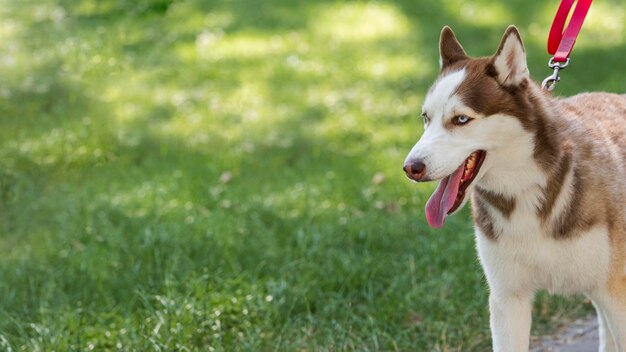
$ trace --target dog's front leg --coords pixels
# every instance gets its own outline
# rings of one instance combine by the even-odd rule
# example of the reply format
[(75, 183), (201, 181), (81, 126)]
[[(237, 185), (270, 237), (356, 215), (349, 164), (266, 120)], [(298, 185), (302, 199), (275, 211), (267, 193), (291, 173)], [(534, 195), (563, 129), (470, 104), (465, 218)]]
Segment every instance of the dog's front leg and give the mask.
[[(622, 296), (605, 289), (600, 289), (591, 294), (592, 300), (598, 314), (599, 321), (600, 343), (599, 351), (603, 352), (622, 351), (626, 351), (626, 299)], [(626, 292), (626, 284), (622, 284), (621, 292)]]
[(490, 324), (492, 335), (493, 351), (498, 352), (527, 352), (529, 349), (529, 344), (531, 321), (531, 309), (533, 294), (499, 294), (492, 292), (489, 297), (490, 315)]

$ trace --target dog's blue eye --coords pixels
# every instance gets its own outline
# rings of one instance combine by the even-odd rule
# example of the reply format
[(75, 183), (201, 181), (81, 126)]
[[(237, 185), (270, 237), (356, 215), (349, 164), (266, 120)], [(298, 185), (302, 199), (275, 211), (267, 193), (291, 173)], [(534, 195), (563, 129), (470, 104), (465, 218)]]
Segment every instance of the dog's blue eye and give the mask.
[(467, 124), (472, 119), (465, 115), (457, 115), (459, 116), (455, 116), (452, 121), (454, 125), (462, 125)]

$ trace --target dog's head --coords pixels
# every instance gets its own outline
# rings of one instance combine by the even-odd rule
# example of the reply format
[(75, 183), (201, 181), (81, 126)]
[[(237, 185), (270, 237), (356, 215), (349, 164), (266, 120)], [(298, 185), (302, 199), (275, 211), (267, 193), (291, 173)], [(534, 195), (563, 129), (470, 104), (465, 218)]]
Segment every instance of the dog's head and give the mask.
[(469, 58), (449, 26), (442, 29), (440, 40), (440, 75), (428, 92), (423, 105), (424, 133), (405, 159), (404, 169), (408, 177), (415, 181), (441, 180), (439, 185), (427, 203), (426, 213), (429, 224), (434, 227), (441, 227), (447, 215), (462, 207), (473, 184), (478, 182), (489, 169), (489, 160), (513, 141), (524, 127), (524, 117), (529, 115), (528, 106), (528, 96), (525, 92), (531, 83), (526, 62), (525, 50), (518, 30), (512, 26), (507, 29), (495, 55), (483, 58)]

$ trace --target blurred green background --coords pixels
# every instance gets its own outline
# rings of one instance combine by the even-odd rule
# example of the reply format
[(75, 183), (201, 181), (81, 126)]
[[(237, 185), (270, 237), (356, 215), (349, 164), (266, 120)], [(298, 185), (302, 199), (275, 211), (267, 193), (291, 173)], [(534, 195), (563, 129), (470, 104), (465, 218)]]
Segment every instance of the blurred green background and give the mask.
[[(449, 219), (443, 231), (427, 228), (422, 208), (435, 184), (410, 184), (401, 170), (404, 157), (421, 133), (419, 114), (423, 95), (438, 73), (438, 36), (442, 25), (450, 24), (471, 56), (492, 55), (507, 25), (517, 24), (526, 42), (531, 73), (539, 81), (549, 74), (545, 41), (558, 1), (352, 1), (50, 0), (0, 1), (0, 351), (117, 351), (383, 351), (482, 351), (490, 348), (485, 284), (473, 247), (472, 226), (468, 209)], [(622, 1), (596, 1), (556, 93), (565, 95), (588, 90), (623, 91), (626, 81), (625, 13)], [(534, 310), (536, 335), (569, 318), (590, 311), (581, 298), (559, 299), (540, 293)]]

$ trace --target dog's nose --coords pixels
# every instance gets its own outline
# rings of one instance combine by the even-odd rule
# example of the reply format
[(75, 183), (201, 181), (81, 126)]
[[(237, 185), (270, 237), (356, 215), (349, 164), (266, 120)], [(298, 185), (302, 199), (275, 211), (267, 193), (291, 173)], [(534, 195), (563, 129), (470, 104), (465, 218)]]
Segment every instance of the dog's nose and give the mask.
[(404, 165), (403, 169), (405, 172), (408, 178), (413, 179), (411, 180), (419, 181), (424, 177), (425, 173), (425, 164), (421, 161), (414, 161)]

